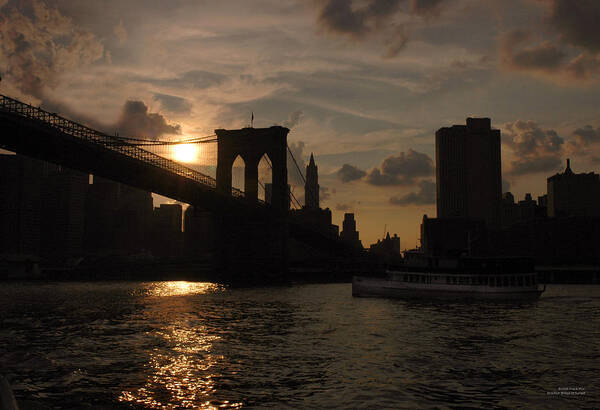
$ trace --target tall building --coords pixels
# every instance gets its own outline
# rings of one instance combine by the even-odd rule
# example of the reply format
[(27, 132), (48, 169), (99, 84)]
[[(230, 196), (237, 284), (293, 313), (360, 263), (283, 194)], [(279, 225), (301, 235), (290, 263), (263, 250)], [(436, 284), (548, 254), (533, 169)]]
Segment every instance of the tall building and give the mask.
[(313, 154), (311, 153), (310, 161), (306, 168), (305, 193), (305, 207), (309, 209), (319, 209), (319, 195), (318, 172), (318, 168), (315, 163)]
[(483, 219), (489, 227), (496, 227), (500, 224), (502, 189), (501, 174), (500, 131), (491, 128), (491, 120), (487, 118), (467, 118), (466, 125), (456, 125), (440, 128), (436, 133), (436, 172), (437, 194), (437, 218), (448, 218), (453, 217)]
[(217, 236), (215, 218), (212, 212), (206, 211), (189, 205), (184, 214), (184, 243), (186, 254), (193, 256), (214, 251), (216, 247), (216, 242)]
[(341, 231), (340, 235), (341, 239), (355, 247), (362, 249), (363, 247), (361, 242), (359, 238), (359, 233), (356, 229), (356, 222), (354, 217), (354, 213), (345, 213), (344, 217), (342, 233)]
[(44, 181), (43, 194), (43, 201), (41, 224), (42, 235), (41, 242), (41, 254), (44, 259), (61, 262), (73, 257), (80, 256), (83, 252), (83, 246), (85, 226), (85, 206), (87, 189), (90, 175), (63, 167), (57, 166), (50, 171)]
[(153, 204), (151, 193), (123, 184), (99, 177), (94, 175), (93, 183), (88, 186), (88, 194), (86, 204), (85, 249), (91, 252), (101, 252), (108, 251), (113, 252), (134, 253), (149, 248), (149, 231), (152, 220)]
[(153, 212), (152, 235), (152, 251), (154, 255), (161, 256), (180, 256), (183, 252), (182, 213), (182, 206), (179, 204), (161, 204), (160, 207), (155, 208)]
[(570, 167), (570, 160), (567, 158), (567, 165), (565, 170), (562, 174), (558, 173), (547, 179), (547, 211), (549, 217), (566, 216), (575, 216), (596, 217), (600, 216), (600, 175), (593, 173), (594, 172), (575, 174)]

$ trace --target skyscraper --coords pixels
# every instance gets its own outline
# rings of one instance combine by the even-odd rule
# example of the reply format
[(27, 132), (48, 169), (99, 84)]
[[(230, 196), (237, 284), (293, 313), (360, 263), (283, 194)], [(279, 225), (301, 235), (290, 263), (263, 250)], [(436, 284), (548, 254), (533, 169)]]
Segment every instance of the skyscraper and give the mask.
[(315, 163), (313, 154), (311, 153), (310, 161), (306, 168), (305, 195), (305, 207), (309, 209), (319, 209), (319, 195), (318, 172), (318, 168)]
[(501, 175), (500, 130), (491, 129), (491, 120), (487, 118), (467, 118), (466, 125), (456, 125), (440, 128), (436, 133), (436, 172), (437, 194), (437, 218), (457, 217), (483, 219), (489, 227), (497, 227), (500, 223), (502, 188)]
[(356, 229), (356, 221), (354, 217), (354, 213), (345, 213), (344, 218), (343, 225), (343, 229), (340, 234), (340, 238), (344, 241), (348, 243), (357, 248), (362, 249), (362, 244), (359, 238), (359, 233)]

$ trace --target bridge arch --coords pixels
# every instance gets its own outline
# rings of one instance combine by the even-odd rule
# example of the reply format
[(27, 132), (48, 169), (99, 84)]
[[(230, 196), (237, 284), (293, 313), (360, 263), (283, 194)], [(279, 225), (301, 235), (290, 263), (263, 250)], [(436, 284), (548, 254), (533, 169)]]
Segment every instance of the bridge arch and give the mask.
[(253, 202), (258, 202), (258, 184), (259, 178), (258, 171), (259, 163), (265, 154), (267, 155), (272, 166), (272, 191), (271, 206), (278, 210), (287, 211), (287, 135), (289, 131), (286, 127), (275, 126), (268, 128), (246, 128), (239, 130), (227, 130), (221, 129), (215, 130), (218, 139), (217, 152), (217, 190), (224, 193), (231, 193), (231, 173), (233, 162), (238, 155), (242, 157), (245, 162), (244, 183), (246, 200)]
[(245, 175), (246, 163), (242, 155), (237, 155), (232, 163), (231, 168), (231, 182), (232, 190), (237, 189), (243, 192), (247, 191), (246, 190), (245, 183)]
[(270, 204), (272, 195), (272, 171), (271, 160), (266, 152), (261, 158), (258, 165), (259, 192), (258, 194), (259, 200), (262, 200)]

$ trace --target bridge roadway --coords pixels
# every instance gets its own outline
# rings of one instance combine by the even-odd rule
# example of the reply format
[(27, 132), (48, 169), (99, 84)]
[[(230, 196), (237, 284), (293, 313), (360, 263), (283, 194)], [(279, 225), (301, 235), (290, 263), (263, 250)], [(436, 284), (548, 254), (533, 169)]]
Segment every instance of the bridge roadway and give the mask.
[[(183, 165), (130, 144), (116, 137), (111, 136), (6, 96), (0, 95), (0, 148), (27, 156), (57, 164), (79, 171), (96, 175), (152, 192), (196, 206), (222, 216), (229, 215), (236, 219), (243, 218), (256, 219), (287, 218), (275, 209), (260, 201), (244, 199), (244, 193), (233, 188), (230, 195), (217, 191), (215, 179)], [(289, 234), (297, 240), (319, 248), (343, 252), (348, 249), (343, 243), (301, 224), (289, 222)]]

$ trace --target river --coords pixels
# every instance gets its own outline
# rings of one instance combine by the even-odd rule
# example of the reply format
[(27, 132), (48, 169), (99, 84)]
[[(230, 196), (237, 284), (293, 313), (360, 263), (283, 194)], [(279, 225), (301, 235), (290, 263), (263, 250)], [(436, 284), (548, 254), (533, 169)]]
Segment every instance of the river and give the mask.
[(6, 376), (23, 408), (36, 404), (57, 408), (234, 408), (247, 407), (340, 408), (600, 408), (600, 286), (551, 285), (537, 302), (521, 304), (496, 303), (430, 302), (352, 298), (350, 284), (322, 284), (250, 289), (226, 289), (216, 284), (185, 282), (71, 282), (66, 283), (0, 282), (0, 372)]

